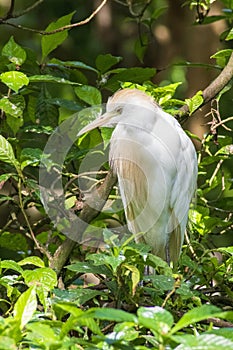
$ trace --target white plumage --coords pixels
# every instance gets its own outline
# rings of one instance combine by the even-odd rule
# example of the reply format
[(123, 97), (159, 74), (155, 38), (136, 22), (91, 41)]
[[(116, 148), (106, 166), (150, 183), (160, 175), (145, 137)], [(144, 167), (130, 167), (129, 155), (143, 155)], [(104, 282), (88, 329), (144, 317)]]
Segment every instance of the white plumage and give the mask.
[(197, 175), (197, 161), (195, 149), (191, 141), (175, 118), (163, 111), (148, 94), (136, 89), (125, 89), (115, 93), (107, 102), (106, 113), (84, 128), (78, 133), (80, 135), (98, 126), (116, 126), (110, 141), (109, 161), (113, 171), (117, 174), (119, 186), (129, 230), (134, 234), (136, 241), (144, 241), (151, 246), (153, 253), (168, 261), (177, 261), (179, 256), (184, 237), (188, 216), (189, 205), (195, 191)]

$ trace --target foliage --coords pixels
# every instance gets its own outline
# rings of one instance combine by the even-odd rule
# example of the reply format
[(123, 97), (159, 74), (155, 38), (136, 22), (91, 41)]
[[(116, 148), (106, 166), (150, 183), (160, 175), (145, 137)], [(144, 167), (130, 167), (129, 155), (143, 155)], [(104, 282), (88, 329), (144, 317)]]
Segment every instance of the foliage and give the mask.
[[(49, 138), (57, 127), (75, 113), (79, 122), (85, 124), (100, 111), (94, 108), (105, 100), (105, 96), (114, 92), (121, 87), (135, 87), (151, 94), (165, 110), (174, 115), (179, 115), (179, 108), (186, 104), (191, 115), (204, 103), (202, 91), (198, 91), (191, 99), (177, 98), (177, 89), (183, 82), (170, 82), (158, 86), (153, 81), (157, 69), (142, 66), (126, 68), (122, 63), (122, 58), (109, 53), (97, 55), (94, 67), (82, 61), (66, 61), (53, 56), (54, 50), (67, 39), (69, 31), (65, 29), (54, 34), (41, 36), (41, 59), (30, 49), (21, 44), (12, 36), (3, 43), (0, 59), (0, 109), (1, 113), (0, 158), (1, 165), (0, 180), (0, 208), (2, 219), (0, 223), (0, 296), (0, 349), (148, 349), (175, 349), (179, 350), (198, 349), (214, 350), (223, 347), (227, 350), (233, 348), (233, 270), (232, 209), (233, 205), (232, 170), (233, 141), (231, 128), (233, 117), (224, 114), (220, 109), (227, 103), (226, 94), (233, 90), (230, 82), (213, 100), (209, 114), (211, 118), (210, 131), (200, 142), (201, 147), (198, 153), (199, 169), (199, 179), (196, 200), (191, 207), (188, 234), (178, 266), (170, 267), (163, 261), (150, 253), (150, 247), (134, 243), (129, 233), (119, 229), (125, 221), (116, 186), (112, 190), (108, 201), (114, 204), (110, 210), (108, 205), (91, 223), (96, 229), (96, 235), (102, 232), (106, 249), (93, 250), (83, 246), (76, 246), (66, 258), (66, 265), (58, 276), (51, 267), (66, 238), (48, 217), (40, 195), (39, 168), (45, 166), (50, 169), (58, 169), (56, 164), (43, 151)], [(74, 141), (61, 168), (66, 208), (70, 208), (78, 216), (84, 203), (79, 188), (81, 180), (85, 193), (95, 185), (103, 182), (103, 176), (109, 168), (104, 155), (101, 170), (94, 177), (85, 173), (77, 175), (79, 167), (87, 154), (106, 155), (110, 132), (104, 128), (100, 131), (96, 130)], [(198, 22), (205, 24), (224, 18), (230, 27), (220, 36), (228, 43), (232, 38), (232, 1), (222, 1), (225, 7), (221, 16), (213, 18), (207, 15), (213, 1), (188, 1), (184, 3), (197, 11)], [(148, 28), (166, 11), (166, 6), (156, 6), (154, 1), (149, 1), (147, 8), (142, 1), (128, 2), (131, 19)], [(228, 47), (213, 54), (217, 67), (223, 69), (227, 64), (232, 50)], [(74, 14), (72, 12), (47, 25), (46, 32), (70, 25)], [(149, 39), (145, 35), (135, 42), (135, 54), (142, 63)], [(92, 279), (91, 283), (85, 282), (89, 272)], [(146, 269), (154, 270), (152, 275), (145, 274)], [(199, 138), (187, 132), (194, 140)], [(187, 70), (190, 63), (183, 63)]]

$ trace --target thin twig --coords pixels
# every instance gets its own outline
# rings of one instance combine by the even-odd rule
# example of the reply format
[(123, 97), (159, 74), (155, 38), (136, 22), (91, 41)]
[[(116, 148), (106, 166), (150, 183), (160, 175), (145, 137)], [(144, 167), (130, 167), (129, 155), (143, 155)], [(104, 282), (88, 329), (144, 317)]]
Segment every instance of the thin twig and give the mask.
[(5, 24), (11, 26), (15, 28), (32, 32), (43, 35), (50, 35), (54, 34), (80, 26), (84, 25), (90, 22), (97, 14), (107, 2), (109, 0), (103, 0), (99, 6), (92, 12), (90, 16), (89, 16), (85, 19), (79, 22), (78, 22), (64, 26), (51, 31), (49, 31), (39, 30), (12, 23), (4, 19), (5, 18), (0, 19), (0, 24)]
[(39, 0), (33, 4), (22, 11), (15, 14), (13, 14), (11, 18), (17, 18), (22, 16), (29, 12), (31, 12), (33, 10), (39, 5), (43, 2), (45, 1), (43, 0)]
[(209, 181), (209, 185), (211, 188), (212, 183), (220, 168), (223, 162), (223, 159), (221, 159), (218, 163)]
[(227, 118), (223, 120), (222, 120), (218, 123), (213, 126), (212, 129), (215, 129), (219, 127), (219, 126), (223, 126), (223, 127), (225, 126), (225, 127), (227, 131), (231, 131), (233, 130), (227, 127), (224, 125), (226, 122), (232, 121), (233, 120), (233, 116)]

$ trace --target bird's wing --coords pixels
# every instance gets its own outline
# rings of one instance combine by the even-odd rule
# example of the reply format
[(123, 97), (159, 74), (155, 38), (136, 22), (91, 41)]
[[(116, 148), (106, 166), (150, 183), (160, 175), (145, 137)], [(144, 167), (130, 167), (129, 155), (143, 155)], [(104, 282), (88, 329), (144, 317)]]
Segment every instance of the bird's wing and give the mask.
[(193, 197), (196, 188), (197, 174), (197, 161), (195, 149), (191, 141), (182, 129), (177, 122), (176, 129), (180, 137), (180, 151), (177, 157), (177, 162), (176, 164), (177, 170), (171, 192), (170, 205), (171, 214), (169, 223), (170, 239), (169, 246), (170, 250), (171, 260), (176, 261), (178, 260), (185, 233), (188, 217), (188, 213), (191, 201)]

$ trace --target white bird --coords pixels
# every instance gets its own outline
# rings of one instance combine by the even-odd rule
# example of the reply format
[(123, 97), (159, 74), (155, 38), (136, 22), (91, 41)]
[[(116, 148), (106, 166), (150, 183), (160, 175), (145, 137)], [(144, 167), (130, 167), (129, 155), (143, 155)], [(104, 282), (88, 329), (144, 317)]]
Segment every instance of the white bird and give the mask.
[(196, 187), (197, 171), (197, 158), (193, 144), (176, 119), (161, 109), (151, 96), (138, 89), (124, 89), (115, 93), (108, 101), (106, 107), (106, 112), (81, 130), (78, 134), (79, 136), (97, 127), (115, 127), (110, 140), (109, 162), (111, 167), (117, 176), (128, 227), (135, 237), (136, 242), (144, 242), (150, 246), (152, 253), (169, 262), (178, 260), (183, 242), (187, 223), (190, 203)]

